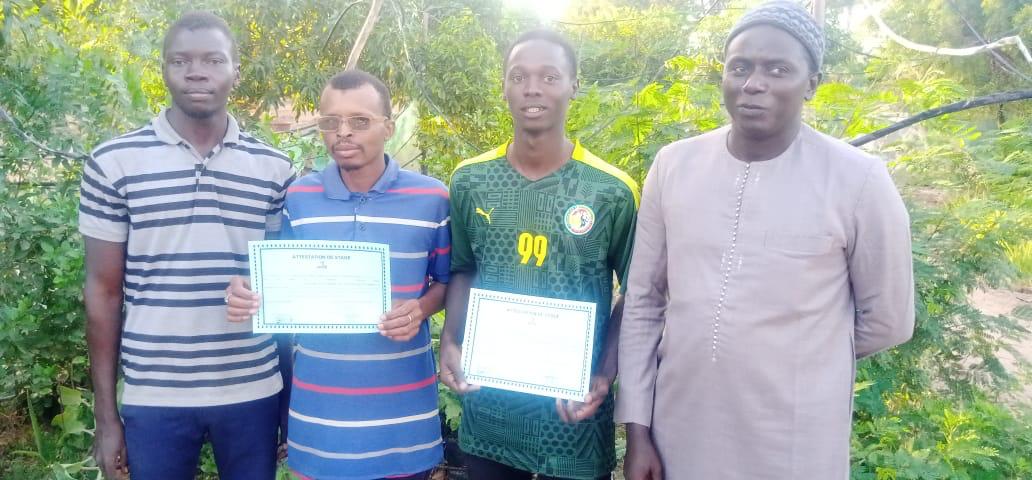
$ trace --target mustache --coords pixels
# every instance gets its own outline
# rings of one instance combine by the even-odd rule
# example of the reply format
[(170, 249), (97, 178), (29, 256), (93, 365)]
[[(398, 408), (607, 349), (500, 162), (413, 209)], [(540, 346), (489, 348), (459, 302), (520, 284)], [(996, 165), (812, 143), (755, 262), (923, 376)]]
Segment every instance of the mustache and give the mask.
[(359, 145), (353, 142), (352, 142), (345, 139), (343, 140), (339, 140), (333, 143), (332, 148), (335, 148), (339, 146), (343, 146), (345, 145), (354, 147), (358, 148), (362, 148)]

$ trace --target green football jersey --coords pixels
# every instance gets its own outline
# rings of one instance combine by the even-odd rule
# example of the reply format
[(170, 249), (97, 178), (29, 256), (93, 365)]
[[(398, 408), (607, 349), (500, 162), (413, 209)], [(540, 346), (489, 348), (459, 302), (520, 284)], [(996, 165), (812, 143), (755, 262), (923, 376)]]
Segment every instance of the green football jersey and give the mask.
[[(571, 159), (556, 172), (532, 182), (514, 169), (506, 157), (507, 144), (458, 165), (450, 185), (452, 237), (451, 263), (453, 272), (475, 272), (474, 288), (595, 303), (597, 313), (593, 362), (596, 367), (606, 338), (610, 314), (614, 271), (622, 285), (630, 258), (639, 192), (637, 185), (628, 175), (591, 154), (577, 143)], [(464, 396), (459, 446), (466, 452), (525, 470), (560, 478), (593, 479), (610, 473), (616, 465), (612, 394), (593, 417), (571, 426), (560, 421), (553, 398), (486, 388)]]

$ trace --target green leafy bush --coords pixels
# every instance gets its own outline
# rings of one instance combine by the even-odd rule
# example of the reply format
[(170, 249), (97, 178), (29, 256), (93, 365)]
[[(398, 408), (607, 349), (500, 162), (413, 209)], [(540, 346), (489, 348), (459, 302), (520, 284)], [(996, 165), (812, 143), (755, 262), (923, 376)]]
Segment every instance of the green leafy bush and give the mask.
[(52, 408), (56, 384), (84, 385), (88, 375), (83, 326), (84, 316), (82, 309), (83, 250), (76, 226), (78, 202), (77, 188), (70, 187), (64, 179), (52, 187), (23, 187), (6, 185), (0, 203), (0, 319), (0, 393), (15, 394), (27, 389), (35, 400), (42, 401), (44, 406)]

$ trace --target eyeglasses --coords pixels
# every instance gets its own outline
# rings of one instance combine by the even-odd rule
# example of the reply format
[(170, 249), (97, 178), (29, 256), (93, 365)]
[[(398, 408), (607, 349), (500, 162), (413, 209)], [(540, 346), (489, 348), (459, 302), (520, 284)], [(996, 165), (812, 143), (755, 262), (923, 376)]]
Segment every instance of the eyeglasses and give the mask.
[(356, 116), (342, 117), (330, 115), (328, 116), (322, 116), (317, 119), (316, 124), (319, 131), (324, 132), (338, 132), (342, 125), (346, 125), (350, 131), (364, 131), (370, 129), (375, 122), (386, 121), (390, 119), (387, 117), (378, 117)]

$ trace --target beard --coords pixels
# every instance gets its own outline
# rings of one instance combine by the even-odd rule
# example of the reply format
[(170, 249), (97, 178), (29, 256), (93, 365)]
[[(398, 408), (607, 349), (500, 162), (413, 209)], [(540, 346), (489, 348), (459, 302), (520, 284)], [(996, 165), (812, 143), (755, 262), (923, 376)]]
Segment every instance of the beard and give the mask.
[[(361, 145), (355, 145), (358, 147), (358, 151), (354, 152), (349, 158), (342, 158), (338, 159), (333, 152), (334, 148), (330, 147), (330, 155), (338, 166), (339, 170), (348, 172), (360, 170), (364, 168), (370, 163), (365, 150)], [(337, 147), (336, 143), (333, 147)]]
[(212, 106), (208, 107), (204, 106), (197, 106), (187, 101), (177, 101), (173, 99), (180, 111), (188, 117), (197, 120), (208, 120), (225, 108), (224, 103), (221, 109), (219, 106)]

